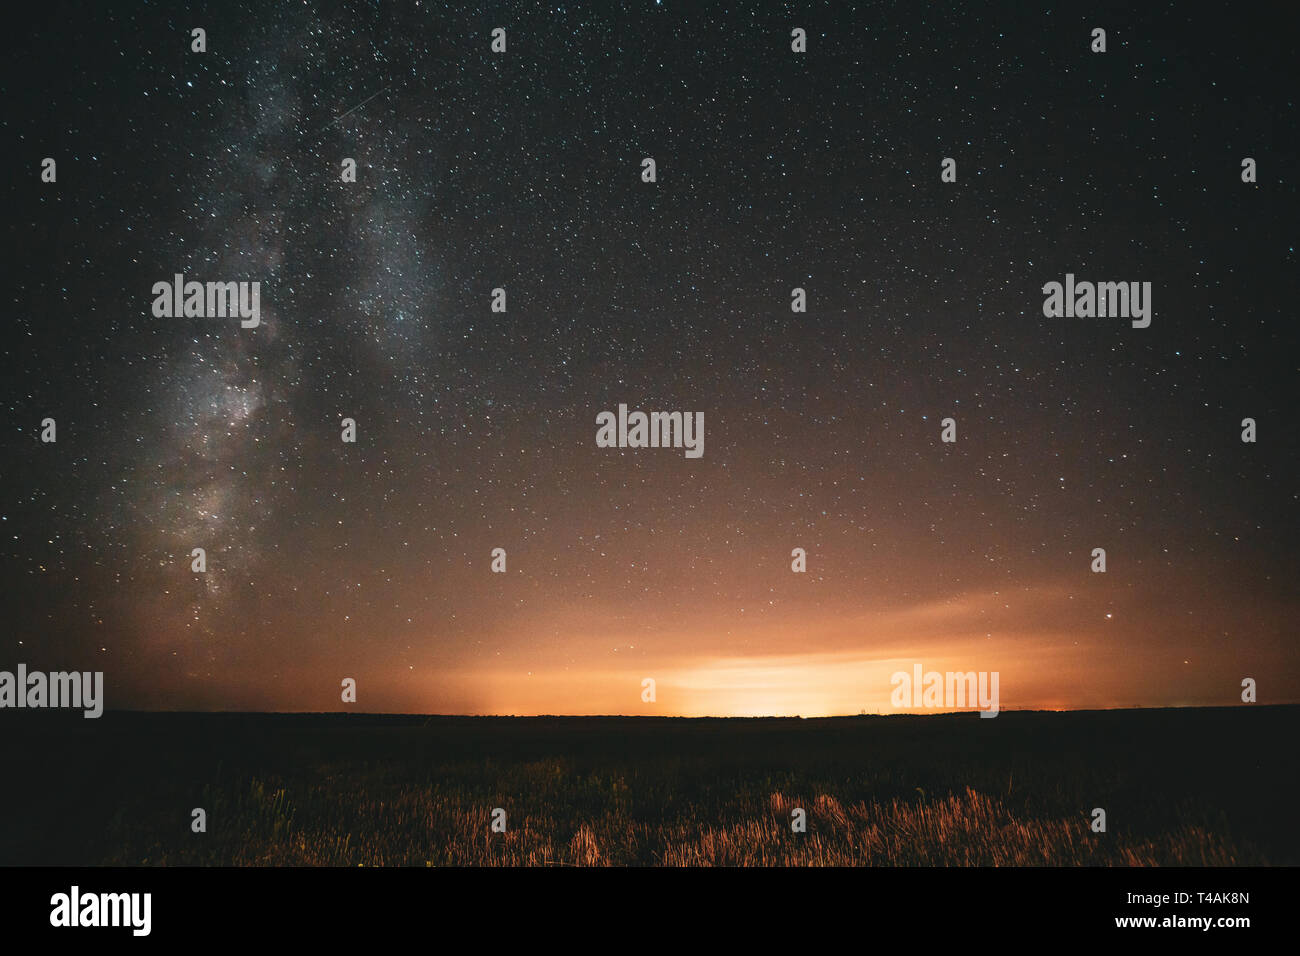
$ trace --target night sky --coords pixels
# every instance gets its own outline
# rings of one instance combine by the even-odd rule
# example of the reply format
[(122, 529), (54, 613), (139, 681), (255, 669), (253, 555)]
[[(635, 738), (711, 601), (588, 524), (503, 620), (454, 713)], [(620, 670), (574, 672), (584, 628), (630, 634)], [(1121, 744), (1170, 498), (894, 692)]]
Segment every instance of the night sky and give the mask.
[[(901, 666), (1001, 672), (1002, 709), (1239, 704), (1242, 677), (1257, 679), (1260, 703), (1297, 702), (1297, 153), (1292, 38), (1273, 17), (1229, 5), (1060, 6), (644, 3), (319, 5), (314, 3), (41, 5), (4, 38), (4, 337), (1, 341), (0, 668), (103, 670), (108, 708), (510, 713), (818, 714), (888, 711), (889, 674)], [(245, 330), (236, 318), (154, 317), (152, 286), (177, 274), (200, 281), (260, 281), (261, 326)], [(596, 447), (596, 415), (624, 403), (634, 410), (704, 412), (704, 450)], [(1078, 280), (1152, 282), (1153, 322), (1043, 316), (1044, 284)], [(357, 704), (340, 702), (342, 678), (357, 679)], [(207, 53), (191, 53), (191, 28), (207, 30)], [(1092, 28), (1107, 30), (1107, 53), (1090, 52)], [(942, 158), (957, 160), (957, 183), (940, 182)], [(807, 313), (791, 312), (792, 288), (807, 289)], [(208, 572), (191, 572), (193, 547), (207, 549)], [(791, 52), (792, 28), (807, 30), (807, 53)], [(1257, 160), (1258, 183), (1242, 182), (1242, 158)], [(791, 572), (793, 548), (807, 549), (807, 573)], [(1089, 570), (1095, 547), (1107, 549), (1107, 573)], [(57, 182), (41, 182), (42, 158), (57, 160)], [(1244, 417), (1257, 420), (1258, 442), (1241, 441)], [(939, 440), (945, 417), (957, 420), (957, 442)], [(489, 49), (496, 26), (507, 29), (506, 53)], [(657, 680), (657, 702), (641, 701), (642, 679)], [(345, 417), (357, 421), (356, 444), (340, 441)], [(357, 160), (356, 183), (340, 181), (344, 158)], [(57, 442), (40, 441), (44, 418), (56, 419)], [(655, 158), (657, 182), (642, 182), (643, 158)]]

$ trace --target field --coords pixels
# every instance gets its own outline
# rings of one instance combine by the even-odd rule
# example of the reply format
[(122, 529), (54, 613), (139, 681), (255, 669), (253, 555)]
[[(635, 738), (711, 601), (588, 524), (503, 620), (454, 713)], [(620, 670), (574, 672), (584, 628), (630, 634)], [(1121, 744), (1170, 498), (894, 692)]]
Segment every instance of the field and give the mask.
[[(454, 866), (737, 865), (1243, 865), (1300, 863), (1300, 839), (1293, 806), (1298, 781), (1295, 754), (1300, 708), (1244, 708), (1004, 714), (989, 721), (970, 715), (818, 719), (525, 718), (109, 713), (96, 722), (65, 714), (8, 711), (0, 722), (0, 748), (6, 770), (0, 790), (0, 865)], [(191, 832), (192, 809), (206, 810), (207, 832)], [(1092, 809), (1106, 810), (1106, 833), (1091, 832)], [(791, 832), (793, 808), (806, 810), (807, 832)], [(506, 832), (491, 832), (493, 808), (505, 809)]]

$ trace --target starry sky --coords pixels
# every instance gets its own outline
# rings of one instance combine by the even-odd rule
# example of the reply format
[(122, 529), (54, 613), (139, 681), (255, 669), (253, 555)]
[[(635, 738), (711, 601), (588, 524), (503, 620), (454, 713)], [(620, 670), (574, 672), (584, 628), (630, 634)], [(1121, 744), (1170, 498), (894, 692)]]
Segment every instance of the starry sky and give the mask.
[[(1241, 678), (1256, 678), (1261, 702), (1297, 702), (1296, 114), (1286, 31), (1236, 6), (726, 3), (637, 2), (576, 4), (40, 4), (4, 38), (5, 265), (0, 488), (0, 668), (104, 670), (108, 708), (486, 713), (825, 714), (885, 711), (897, 668), (1000, 671), (1002, 709), (1239, 704)], [(151, 286), (178, 273), (202, 281), (260, 281), (261, 327), (226, 318), (154, 318)], [(596, 447), (596, 415), (618, 408), (705, 413), (705, 453)], [(1093, 281), (1151, 281), (1154, 319), (1044, 318), (1042, 285), (1069, 274)], [(1092, 27), (1107, 29), (1107, 53), (1090, 53)], [(357, 679), (357, 704), (340, 703), (343, 677)], [(207, 549), (208, 572), (191, 572), (191, 548)], [(207, 53), (191, 53), (191, 28), (207, 30)], [(790, 311), (792, 288), (807, 289), (807, 313)], [(942, 158), (956, 159), (958, 182), (940, 182)], [(790, 571), (794, 547), (807, 549), (808, 573)], [(957, 443), (939, 441), (944, 417), (957, 420)], [(807, 30), (808, 52), (791, 52), (792, 28)], [(40, 182), (45, 156), (57, 159), (57, 183)], [(356, 444), (339, 440), (343, 417), (356, 419)], [(1240, 181), (1246, 156), (1258, 161), (1258, 183)], [(43, 418), (57, 420), (57, 442), (39, 441)], [(1095, 547), (1107, 549), (1107, 573), (1090, 572)], [(1246, 416), (1258, 420), (1258, 442), (1240, 440)], [(357, 182), (340, 181), (342, 159), (356, 159)], [(641, 181), (642, 158), (656, 159), (657, 182)], [(507, 289), (507, 312), (490, 311), (495, 287)], [(507, 573), (489, 570), (496, 547), (507, 550)], [(489, 49), (496, 26), (507, 29), (506, 53)], [(657, 680), (657, 701), (642, 702), (642, 679)]]

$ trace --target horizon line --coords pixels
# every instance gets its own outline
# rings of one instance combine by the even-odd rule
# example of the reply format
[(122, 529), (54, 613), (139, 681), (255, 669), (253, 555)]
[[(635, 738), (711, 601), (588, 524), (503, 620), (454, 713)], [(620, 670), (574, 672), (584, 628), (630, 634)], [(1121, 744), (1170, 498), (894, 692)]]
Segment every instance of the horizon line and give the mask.
[[(439, 713), (396, 711), (362, 711), (340, 710), (321, 711), (299, 710), (186, 710), (105, 708), (103, 714), (136, 715), (306, 716), (401, 717), (464, 719), (610, 719), (699, 720), (823, 720), (913, 717), (930, 718), (980, 715), (985, 712), (978, 709), (950, 710), (927, 712), (923, 710), (882, 713), (864, 712), (807, 716), (799, 714), (736, 715), (718, 714), (693, 715), (671, 714), (557, 713), (518, 714), (512, 713)], [(1051, 708), (1000, 708), (997, 714), (1102, 713), (1141, 711), (1151, 712), (1177, 710), (1214, 710), (1298, 707), (1300, 703), (1282, 702), (1266, 704), (1182, 704), (1151, 706), (1142, 705), (1107, 707)], [(21, 710), (45, 710), (41, 708), (14, 708), (4, 709)]]

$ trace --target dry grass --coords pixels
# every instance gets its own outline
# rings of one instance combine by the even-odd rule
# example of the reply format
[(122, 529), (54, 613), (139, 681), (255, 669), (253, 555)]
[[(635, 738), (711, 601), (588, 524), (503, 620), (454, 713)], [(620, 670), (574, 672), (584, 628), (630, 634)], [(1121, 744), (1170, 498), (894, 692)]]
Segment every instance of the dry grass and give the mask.
[[(1086, 813), (1029, 818), (1015, 815), (1003, 799), (971, 789), (937, 798), (843, 803), (833, 795), (787, 796), (774, 791), (765, 799), (738, 801), (718, 814), (686, 811), (656, 823), (633, 818), (614, 796), (600, 811), (578, 821), (536, 800), (530, 810), (508, 816), (506, 833), (492, 833), (490, 804), (473, 802), (466, 792), (436, 788), (401, 788), (380, 800), (330, 785), (308, 788), (296, 803), (284, 788), (272, 788), (258, 781), (230, 805), (215, 797), (210, 815), (219, 827), (233, 826), (234, 840), (212, 832), (175, 847), (156, 846), (142, 859), (119, 856), (112, 863), (187, 864), (219, 861), (230, 865), (387, 866), (590, 866), (646, 864), (676, 866), (923, 866), (1154, 865), (1217, 866), (1259, 862), (1203, 827), (1186, 824), (1146, 838), (1092, 833)], [(806, 811), (807, 832), (792, 832), (792, 811), (799, 806)]]
[[(1300, 855), (1290, 794), (1296, 791), (1294, 762), (1279, 761), (1270, 739), (1289, 739), (1294, 715), (1220, 714), (1010, 715), (997, 721), (964, 720), (658, 722), (614, 719), (511, 721), (141, 716), (112, 736), (72, 726), (57, 737), (13, 736), (14, 765), (42, 767), (28, 777), (45, 789), (0, 791), (0, 811), (25, 825), (0, 832), (0, 861), (104, 865), (511, 866), (931, 866), (1138, 865), (1208, 866), (1294, 863)], [(1109, 833), (1092, 833), (1090, 812), (1096, 805), (1107, 809)], [(206, 809), (208, 832), (190, 832), (190, 809)], [(505, 833), (492, 832), (492, 811), (499, 806), (508, 814)], [(1232, 775), (1204, 755), (1233, 752)], [(807, 832), (791, 832), (793, 809), (805, 810)], [(1266, 719), (1280, 724), (1265, 734), (1257, 728)]]

